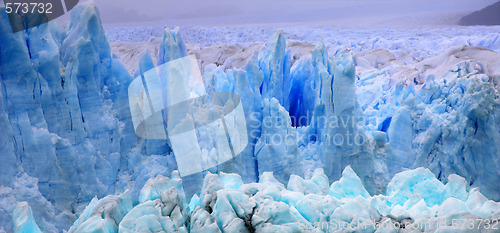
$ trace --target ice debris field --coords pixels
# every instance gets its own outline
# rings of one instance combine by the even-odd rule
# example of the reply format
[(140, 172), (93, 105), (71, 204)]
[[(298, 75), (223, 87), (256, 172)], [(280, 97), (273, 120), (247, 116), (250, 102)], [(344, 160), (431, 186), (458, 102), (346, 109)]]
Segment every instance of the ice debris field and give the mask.
[[(500, 202), (500, 27), (486, 27), (401, 30), (389, 31), (343, 31), (339, 29), (291, 29), (275, 30), (254, 28), (228, 33), (228, 28), (192, 28), (159, 29), (161, 34), (154, 36), (145, 28), (103, 30), (96, 7), (85, 2), (72, 11), (70, 25), (50, 23), (19, 33), (12, 33), (5, 11), (0, 12), (0, 232), (499, 232)], [(242, 152), (229, 161), (183, 178), (177, 171), (176, 154), (165, 140), (142, 139), (135, 134), (129, 107), (128, 88), (133, 79), (154, 67), (195, 53), (202, 72), (206, 92), (230, 92), (238, 95), (243, 105), (248, 135), (248, 144)], [(208, 160), (217, 160), (217, 155), (224, 152), (213, 132), (199, 130), (196, 145)], [(123, 36), (135, 33), (139, 39), (131, 40)], [(219, 42), (204, 39), (225, 37)]]

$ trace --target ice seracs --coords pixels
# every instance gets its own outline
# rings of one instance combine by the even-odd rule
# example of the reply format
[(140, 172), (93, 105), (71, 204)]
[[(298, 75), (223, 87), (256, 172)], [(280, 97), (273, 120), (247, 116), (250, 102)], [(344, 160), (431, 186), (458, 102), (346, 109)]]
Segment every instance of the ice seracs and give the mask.
[(69, 230), (72, 233), (109, 232), (118, 232), (118, 225), (129, 211), (130, 212), (132, 208), (132, 202), (130, 193), (128, 190), (120, 195), (115, 196), (111, 195), (105, 197), (99, 200), (96, 196), (85, 209)]
[[(417, 232), (440, 232), (453, 229), (465, 232), (472, 230), (479, 232), (497, 232), (481, 222), (488, 221), (493, 224), (500, 216), (500, 203), (488, 200), (475, 188), (471, 190), (463, 178), (455, 175), (450, 176), (448, 184), (441, 183), (428, 169), (419, 168), (398, 173), (389, 183), (386, 195), (369, 195), (357, 175), (350, 167), (346, 167), (340, 180), (331, 183), (329, 194), (316, 188), (313, 183), (328, 187), (327, 178), (321, 170), (317, 170), (311, 179), (305, 180), (300, 177), (290, 176), (287, 189), (270, 174), (266, 172), (264, 182), (241, 184), (238, 174), (209, 174), (204, 180), (203, 188), (191, 201), (189, 209), (184, 205), (185, 198), (178, 186), (182, 182), (175, 171), (170, 179), (160, 175), (149, 180), (140, 193), (149, 193), (154, 190), (155, 197), (144, 199), (132, 208), (129, 191), (117, 196), (108, 196), (100, 200), (95, 197), (70, 230), (70, 232), (153, 232), (163, 231), (170, 232), (266, 232), (270, 231), (289, 232), (320, 232), (356, 230), (362, 232), (396, 232), (400, 228), (413, 229)], [(19, 203), (15, 211), (16, 229), (38, 229), (27, 203)], [(457, 221), (474, 221), (474, 229), (457, 225)], [(239, 187), (228, 185), (237, 182)], [(196, 197), (202, 196), (202, 202)], [(220, 179), (225, 180), (223, 186)]]
[[(127, 88), (133, 79), (119, 59), (113, 56), (95, 6), (90, 3), (83, 3), (72, 11), (72, 23), (67, 28), (48, 23), (21, 33), (11, 33), (6, 13), (1, 13), (0, 36), (0, 141), (0, 228), (12, 233), (17, 227), (33, 229), (33, 218), (41, 232), (70, 231), (133, 231), (144, 226), (141, 219), (151, 223), (155, 230), (204, 231), (245, 230), (300, 231), (300, 222), (333, 219), (351, 223), (362, 216), (382, 222), (419, 223), (457, 218), (498, 219), (500, 192), (496, 184), (500, 183), (500, 109), (498, 55), (500, 39), (497, 33), (481, 34), (483, 29), (470, 29), (475, 35), (447, 36), (437, 42), (426, 36), (401, 39), (374, 38), (354, 41), (340, 33), (314, 46), (309, 43), (300, 54), (291, 50), (300, 42), (286, 41), (284, 31), (276, 32), (264, 47), (255, 44), (247, 63), (240, 67), (232, 67), (230, 61), (203, 65), (203, 82), (177, 90), (189, 96), (191, 92), (205, 88), (206, 92), (231, 92), (240, 96), (247, 127), (248, 146), (231, 160), (184, 178), (170, 174), (177, 169), (176, 154), (166, 140), (149, 140), (136, 137), (131, 119)], [(136, 76), (142, 75), (156, 66), (189, 54), (179, 28), (162, 30), (158, 46), (139, 56)], [(217, 157), (224, 152), (206, 130), (198, 130), (201, 139), (196, 142), (203, 152), (205, 160), (218, 164)], [(31, 218), (27, 206), (21, 202), (27, 202), (32, 208)], [(352, 213), (361, 208), (359, 217)]]

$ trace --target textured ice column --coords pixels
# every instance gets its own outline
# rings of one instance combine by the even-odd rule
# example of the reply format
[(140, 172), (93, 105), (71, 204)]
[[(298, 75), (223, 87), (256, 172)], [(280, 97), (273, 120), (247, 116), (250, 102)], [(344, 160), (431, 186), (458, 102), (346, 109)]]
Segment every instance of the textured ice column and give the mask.
[(390, 126), (389, 126), (387, 131), (391, 153), (387, 157), (387, 165), (389, 173), (391, 176), (399, 172), (406, 167), (410, 167), (414, 164), (415, 156), (412, 146), (412, 142), (414, 137), (413, 125), (413, 121), (414, 121), (408, 108), (403, 106), (398, 109), (393, 117), (389, 121)]
[(12, 186), (12, 179), (15, 175), (17, 170), (17, 164), (16, 157), (14, 151), (14, 146), (12, 140), (13, 133), (6, 110), (7, 99), (5, 98), (3, 84), (4, 83), (0, 82), (0, 128), (2, 129), (2, 133), (0, 135), (0, 160), (2, 161), (0, 164), (0, 170), (3, 170), (0, 174), (0, 184), (7, 186)]
[(303, 58), (295, 63), (291, 71), (291, 85), (290, 92), (288, 97), (290, 104), (289, 110), (293, 126), (305, 126), (309, 125), (312, 119), (312, 116), (319, 92), (315, 89), (320, 86), (320, 81), (317, 76), (311, 59)]
[[(206, 161), (209, 163), (203, 166), (203, 152), (200, 146), (200, 141), (196, 135), (197, 121), (198, 117), (207, 117), (207, 111), (211, 110), (204, 98), (200, 102), (190, 102), (191, 98), (201, 97), (207, 94), (205, 90), (201, 75), (197, 67), (196, 59), (192, 58), (186, 63), (181, 59), (172, 61), (167, 64), (164, 71), (160, 71), (160, 76), (167, 75), (167, 87), (165, 100), (167, 109), (166, 107), (167, 128), (169, 140), (172, 145), (181, 176), (185, 176), (197, 173), (211, 167), (213, 161)], [(230, 150), (220, 150), (221, 162), (232, 156), (226, 152)], [(216, 135), (221, 135), (221, 125), (219, 125)], [(190, 66), (194, 69), (185, 69), (186, 65)], [(228, 144), (224, 144), (224, 148), (229, 148)], [(190, 104), (196, 104), (197, 108)], [(198, 113), (198, 108), (202, 111)], [(201, 119), (205, 121), (210, 119)], [(200, 115), (192, 115), (194, 114), (202, 114)], [(210, 125), (205, 126), (210, 128)], [(197, 73), (190, 73), (195, 71)]]
[(158, 65), (166, 63), (170, 61), (187, 56), (186, 48), (184, 44), (180, 35), (180, 31), (179, 26), (171, 30), (165, 29), (163, 36), (162, 43), (160, 44), (160, 48), (158, 56)]
[[(208, 77), (209, 81), (204, 83), (200, 74), (194, 55), (181, 58), (172, 60), (148, 71), (142, 72), (143, 67), (139, 69), (139, 76), (129, 85), (129, 101), (133, 124), (137, 135), (148, 140), (158, 139), (163, 140), (168, 140), (174, 153), (177, 166), (182, 177), (187, 177), (185, 184), (189, 193), (197, 188), (203, 171), (219, 172), (219, 170), (232, 171), (238, 170), (247, 177), (255, 181), (255, 172), (253, 156), (253, 151), (247, 147), (249, 140), (244, 109), (258, 109), (252, 92), (245, 72), (240, 70), (226, 73), (218, 72)], [(141, 60), (141, 65), (152, 66), (151, 60), (147, 56)], [(242, 99), (234, 93), (236, 86), (238, 91), (246, 95), (244, 105)]]
[[(116, 129), (121, 127), (116, 116), (120, 112), (118, 107), (113, 106), (113, 96), (108, 88), (115, 87), (111, 90), (118, 91), (123, 97), (123, 89), (116, 89), (116, 83), (120, 81), (126, 83), (131, 79), (123, 73), (123, 68), (111, 57), (109, 45), (100, 21), (98, 12), (94, 4), (86, 2), (74, 8), (72, 12), (72, 22), (66, 37), (62, 44), (62, 63), (65, 68), (64, 82), (66, 93), (66, 99), (69, 105), (71, 121), (70, 131), (73, 135), (71, 142), (74, 146), (60, 154), (73, 157), (73, 161), (78, 161), (79, 169), (67, 169), (72, 172), (81, 174), (72, 174), (78, 181), (80, 187), (70, 190), (78, 193), (84, 200), (88, 200), (96, 194), (103, 194), (112, 192), (117, 177), (121, 159), (119, 153), (121, 144), (119, 138), (127, 138)], [(123, 103), (114, 98), (116, 104)]]
[[(162, 99), (157, 97), (162, 97), (161, 89), (158, 88), (161, 84), (158, 74), (158, 70), (156, 69), (149, 51), (146, 51), (141, 54), (141, 57), (139, 62), (139, 66), (137, 73), (134, 77), (140, 77), (142, 82), (147, 84), (147, 81), (151, 82), (155, 79), (155, 83), (151, 83), (148, 85), (155, 85), (152, 87), (147, 89), (148, 93), (143, 93), (143, 104), (149, 104), (147, 97), (153, 96), (152, 101), (157, 101), (156, 104), (163, 105)], [(148, 129), (153, 130), (153, 132), (148, 132), (157, 135), (163, 135), (159, 138), (157, 138), (152, 135), (148, 135), (147, 139), (164, 139), (162, 140), (145, 140), (145, 147), (147, 155), (158, 154), (167, 154), (171, 152), (171, 147), (170, 149), (166, 140), (166, 135), (164, 131), (164, 123), (163, 116), (160, 111), (156, 113), (151, 113), (154, 115), (150, 117), (149, 115), (150, 119), (144, 123)], [(133, 107), (131, 102), (129, 100), (129, 104)], [(132, 121), (136, 118), (132, 117)]]
[[(0, 161), (2, 161), (0, 164), (0, 170), (3, 170), (0, 174), (0, 183), (4, 187), (0, 188), (0, 189), (4, 189), (9, 186), (12, 186), (15, 181), (11, 178), (15, 176), (17, 169), (17, 164), (16, 157), (14, 151), (14, 146), (12, 141), (12, 137), (13, 133), (7, 114), (5, 110), (5, 106), (7, 101), (4, 97), (3, 90), (3, 85), (1, 81), (0, 83), (0, 129), (3, 131), (0, 135)], [(4, 210), (9, 207), (1, 204), (2, 210), (0, 213), (0, 225), (3, 226), (5, 231), (13, 231), (12, 227), (12, 222), (10, 216), (12, 214)], [(10, 203), (7, 205), (11, 206), (15, 203)], [(2, 198), (6, 198), (4, 195)]]
[[(228, 91), (236, 93), (240, 98), (242, 110), (239, 112), (244, 114), (247, 135), (242, 135), (237, 139), (240, 141), (239, 145), (244, 145), (243, 142), (247, 143), (245, 147), (239, 146), (240, 153), (230, 163), (219, 166), (219, 170), (226, 172), (240, 173), (244, 180), (248, 182), (257, 180), (257, 166), (254, 153), (255, 144), (260, 136), (261, 126), (260, 128), (262, 99), (258, 88), (253, 87), (251, 83), (252, 77), (250, 76), (261, 74), (255, 70), (250, 73), (240, 70), (228, 70), (226, 75), (218, 74), (214, 76), (216, 83), (221, 83), (215, 87), (215, 91)], [(228, 116), (226, 123), (236, 124), (237, 125), (242, 123), (242, 117), (234, 114), (232, 116)], [(253, 67), (256, 68), (255, 61), (248, 64), (249, 67), (254, 63)]]
[(281, 30), (273, 35), (269, 40), (265, 48), (259, 52), (259, 65), (264, 75), (264, 79), (262, 84), (261, 91), (263, 98), (276, 98), (282, 106), (286, 109), (289, 107), (288, 96), (290, 85), (290, 68), (291, 64), (290, 57), (290, 51), (286, 49), (286, 40)]
[[(43, 156), (45, 161), (54, 161), (55, 157), (53, 151), (48, 147), (50, 144), (43, 148), (38, 148), (34, 142), (36, 140), (36, 136), (31, 125), (30, 116), (33, 117), (34, 124), (41, 128), (46, 124), (42, 116), (42, 110), (39, 102), (34, 100), (36, 84), (38, 80), (36, 71), (32, 67), (26, 38), (24, 33), (12, 33), (9, 27), (7, 15), (3, 12), (1, 13), (2, 19), (0, 24), (2, 36), (0, 39), (0, 52), (2, 79), (2, 105), (7, 114), (8, 119), (10, 126), (5, 128), (5, 133), (2, 133), (6, 140), (1, 142), (6, 144), (4, 148), (8, 150), (8, 141), (18, 141), (15, 145), (14, 151), (3, 153), (0, 156), (7, 158), (13, 156), (12, 152), (15, 152), (17, 158), (21, 157), (25, 158), (23, 165), (32, 175), (40, 175), (52, 169), (47, 165), (35, 166), (38, 157), (37, 152), (44, 152), (48, 154)], [(14, 167), (5, 169), (12, 173)], [(42, 135), (44, 139), (51, 139), (46, 135)], [(10, 135), (8, 128), (14, 128)]]
[[(102, 76), (107, 75), (107, 70), (102, 68), (108, 66), (109, 68), (111, 56), (109, 44), (103, 31), (98, 10), (94, 3), (82, 2), (72, 10), (69, 30), (65, 39), (62, 44), (62, 49), (61, 47), (63, 65), (70, 61), (76, 55), (75, 50), (80, 46), (77, 42), (81, 40), (88, 40), (92, 46), (92, 50), (96, 53), (102, 63), (98, 65), (100, 73), (94, 77), (96, 83), (102, 85), (104, 81)], [(103, 87), (99, 85), (99, 89)]]
[(245, 65), (244, 70), (246, 71), (248, 78), (249, 83), (252, 90), (255, 94), (260, 96), (260, 89), (264, 79), (264, 74), (262, 70), (260, 69), (259, 64), (259, 53), (255, 52), (252, 56), (248, 63)]
[[(295, 118), (294, 121), (299, 121), (306, 120), (306, 125), (310, 125), (301, 140), (300, 144), (306, 144), (310, 142), (319, 142), (323, 143), (320, 152), (323, 158), (323, 164), (325, 164), (325, 173), (330, 177), (333, 169), (331, 166), (332, 156), (327, 156), (325, 148), (332, 143), (327, 143), (329, 138), (327, 133), (331, 130), (330, 123), (335, 123), (333, 91), (334, 72), (333, 74), (334, 63), (329, 56), (326, 48), (323, 43), (319, 43), (313, 50), (311, 58), (305, 58), (311, 61), (310, 65), (306, 63), (305, 66), (311, 66), (305, 74), (303, 95), (301, 102), (308, 105), (301, 107), (302, 113), (299, 114), (299, 119)], [(337, 169), (340, 169), (341, 164), (336, 162)], [(309, 103), (314, 103), (314, 106), (310, 106)], [(336, 127), (334, 124), (332, 127)]]
[(17, 233), (41, 233), (41, 231), (37, 225), (33, 217), (33, 214), (31, 208), (28, 204), (27, 202), (19, 202), (14, 210), (12, 218), (13, 218), (14, 226), (15, 227), (14, 232)]
[(464, 177), (472, 187), (480, 187), (482, 192), (489, 198), (496, 200), (500, 199), (499, 188), (492, 184), (500, 183), (500, 146), (498, 142), (500, 138), (499, 123), (500, 111), (498, 99), (500, 95), (498, 91), (494, 86), (492, 80), (479, 72), (473, 63), (466, 61), (456, 65), (452, 70), (443, 75), (440, 79), (427, 81), (423, 89), (417, 95), (420, 103), (417, 112), (420, 116), (415, 125), (416, 136), (414, 142), (417, 146), (417, 157), (414, 166), (428, 167), (440, 180), (444, 180), (451, 174), (457, 174)]
[(325, 172), (329, 177), (334, 170), (342, 168), (339, 160), (336, 160), (330, 150), (327, 150), (328, 132), (332, 130), (329, 129), (331, 122), (335, 123), (333, 95), (333, 70), (334, 64), (332, 60), (329, 56), (326, 48), (321, 41), (313, 50), (312, 55), (303, 57), (295, 63), (292, 69), (292, 84), (289, 96), (290, 104), (290, 114), (293, 126), (308, 126), (300, 131), (298, 145), (302, 147), (301, 152), (302, 157), (316, 160), (323, 159), (318, 163), (325, 166)]
[[(372, 147), (369, 140), (362, 127), (364, 124), (364, 119), (357, 101), (355, 82), (355, 68), (351, 54), (347, 52), (339, 52), (335, 58), (335, 65), (332, 72), (334, 73), (332, 83), (325, 86), (323, 81), (321, 100), (326, 102), (325, 107), (325, 113), (326, 122), (321, 137), (324, 144), (324, 162), (325, 172), (330, 178), (335, 180), (339, 178), (344, 167), (350, 165), (358, 174), (369, 192), (375, 192), (373, 179), (375, 178), (373, 173), (374, 161)], [(333, 99), (333, 108), (328, 103), (329, 97)]]
[[(38, 141), (37, 144), (53, 151), (52, 153), (38, 153), (37, 157), (41, 160), (40, 155), (46, 155), (46, 162), (36, 164), (34, 169), (28, 168), (24, 168), (29, 174), (41, 167), (46, 166), (50, 166), (52, 171), (46, 171), (42, 174), (31, 174), (39, 179), (39, 186), (41, 193), (49, 199), (58, 201), (53, 204), (59, 210), (64, 210), (78, 192), (78, 184), (72, 182), (76, 177), (76, 171), (72, 163), (77, 156), (73, 153), (69, 152), (68, 144), (72, 143), (73, 133), (77, 134), (82, 132), (83, 125), (74, 122), (71, 116), (72, 112), (65, 98), (73, 89), (69, 88), (65, 90), (63, 75), (60, 62), (59, 48), (49, 30), (50, 24), (46, 26), (41, 26), (31, 29), (28, 39), (29, 43), (30, 56), (38, 77), (38, 87), (34, 90), (36, 96), (35, 101), (40, 105), (43, 112), (43, 118), (47, 126), (40, 126), (37, 135), (45, 131), (51, 138), (50, 142), (42, 142)], [(54, 153), (54, 159), (50, 159), (49, 155)], [(36, 118), (31, 117), (31, 122), (34, 122)], [(70, 131), (74, 125), (74, 132)]]
[[(373, 168), (373, 151), (369, 136), (363, 131), (364, 123), (363, 113), (357, 101), (355, 82), (355, 69), (352, 55), (344, 51), (337, 52), (334, 58), (330, 57), (324, 43), (320, 42), (312, 51), (312, 55), (303, 57), (293, 65), (291, 73), (291, 87), (288, 98), (290, 102), (290, 114), (293, 126), (308, 126), (299, 130), (299, 138), (298, 143), (302, 157), (309, 160), (318, 161), (317, 164), (308, 166), (323, 166), (327, 175), (333, 180), (340, 178), (342, 169), (349, 165), (360, 174), (361, 180), (365, 182), (369, 191), (375, 191)], [(304, 172), (310, 172), (311, 168), (305, 168)]]
[(291, 175), (302, 170), (301, 164), (295, 162), (299, 159), (297, 147), (297, 134), (296, 129), (292, 127), (288, 112), (281, 106), (277, 99), (263, 99), (262, 132), (261, 130), (261, 136), (255, 146), (255, 154), (257, 161), (260, 175), (266, 172), (273, 172), (278, 180), (285, 183)]
[[(31, 206), (43, 206), (45, 199), (28, 198), (27, 190), (35, 197), (41, 197), (40, 192), (45, 195), (56, 194), (49, 189), (49, 173), (54, 177), (53, 186), (60, 191), (59, 170), (54, 164), (56, 158), (55, 151), (52, 145), (57, 136), (49, 133), (47, 129), (47, 124), (42, 106), (50, 97), (50, 92), (45, 93), (47, 89), (47, 81), (52, 69), (60, 70), (58, 66), (53, 67), (52, 55), (57, 54), (57, 48), (51, 47), (51, 37), (47, 30), (48, 25), (40, 26), (35, 30), (35, 34), (46, 36), (46, 47), (37, 46), (37, 42), (43, 42), (41, 38), (29, 37), (31, 30), (27, 32), (13, 33), (9, 27), (7, 14), (3, 10), (0, 14), (0, 47), (1, 97), (0, 117), (2, 122), (1, 129), (2, 133), (0, 145), (0, 160), (2, 160), (2, 174), (0, 178), (7, 189), (14, 189), (19, 177), (27, 177), (21, 170), (28, 171), (28, 175), (40, 177), (40, 187), (35, 184), (36, 190), (27, 189), (20, 189), (17, 195), (11, 194), (9, 198), (15, 198), (9, 202), (1, 203), (2, 215), (6, 214), (10, 215), (16, 201), (30, 201)], [(34, 214), (42, 229), (47, 231), (54, 230), (52, 224), (40, 220), (45, 217), (47, 221), (54, 222), (54, 216), (49, 216), (50, 208), (34, 208)], [(7, 230), (12, 230), (10, 221), (3, 222), (3, 217), (1, 221), (5, 226)], [(38, 64), (48, 65), (46, 70), (42, 67), (38, 67)], [(30, 49), (30, 44), (37, 48)], [(55, 71), (54, 76), (59, 74)], [(42, 55), (46, 55), (45, 60)]]
[[(194, 114), (200, 114), (198, 111), (209, 110), (210, 108), (204, 103), (200, 106), (194, 106), (198, 97), (202, 97), (206, 95), (200, 73), (197, 67), (196, 61), (194, 57), (185, 57), (179, 59), (173, 60), (158, 67), (158, 69), (154, 68), (140, 74), (140, 76), (133, 81), (129, 87), (129, 102), (134, 128), (137, 135), (142, 138), (149, 139), (161, 139), (166, 140), (168, 131), (168, 138), (173, 148), (181, 175), (185, 176), (205, 170), (202, 167), (202, 154), (196, 133), (196, 119)], [(201, 163), (190, 164), (186, 162), (191, 158)], [(194, 143), (194, 146), (190, 144), (189, 145), (185, 142)], [(202, 118), (208, 114), (201, 114)], [(143, 61), (147, 62), (147, 58)]]
[[(355, 111), (356, 106), (355, 67), (351, 55), (347, 53), (338, 55), (336, 60), (333, 80), (332, 85), (332, 95), (334, 106), (333, 125), (326, 125), (326, 135), (327, 140), (325, 140), (327, 150), (332, 151), (334, 155), (330, 155), (325, 152), (325, 158), (329, 156), (336, 156), (337, 160), (334, 164), (333, 178), (338, 178), (342, 168), (341, 164), (335, 165), (335, 163), (342, 163), (345, 157), (357, 154), (359, 145), (363, 143), (363, 138), (356, 138), (357, 129), (356, 126), (359, 119), (356, 118)], [(327, 163), (326, 166), (331, 165)]]
[[(333, 72), (334, 65), (322, 40), (320, 43), (314, 47), (311, 56), (305, 56), (295, 63), (291, 70), (291, 87), (289, 95), (290, 108), (289, 109), (293, 124), (297, 126), (306, 126), (311, 124), (313, 115), (320, 116), (333, 114), (333, 100), (332, 96)], [(322, 126), (318, 125), (314, 128)]]
[[(313, 49), (312, 55), (303, 57), (293, 65), (291, 72), (291, 80), (292, 84), (288, 98), (290, 101), (290, 113), (292, 125), (297, 126), (307, 126), (298, 130), (299, 135), (298, 144), (301, 156), (306, 159), (317, 161), (317, 165), (312, 165), (313, 168), (304, 168), (306, 174), (316, 167), (321, 166), (328, 162), (324, 158), (324, 152), (323, 135), (326, 135), (327, 126), (330, 120), (334, 120), (333, 113), (333, 104), (332, 91), (333, 75), (332, 70), (333, 64), (323, 43), (322, 42)], [(325, 168), (327, 174), (331, 173), (330, 168)]]
[[(259, 85), (253, 86), (251, 83), (253, 78), (258, 79), (263, 75), (258, 66), (258, 62), (255, 55), (253, 60), (247, 64), (246, 68), (247, 72), (240, 70), (229, 70), (225, 71), (220, 67), (215, 67), (215, 65), (209, 65), (205, 67), (204, 78), (205, 85), (207, 92), (212, 93), (222, 92), (235, 93), (240, 99), (243, 112), (246, 123), (246, 137), (247, 145), (244, 147), (239, 146), (241, 151), (231, 162), (222, 164), (217, 167), (218, 171), (231, 172), (240, 174), (244, 180), (248, 182), (257, 180), (256, 169), (256, 162), (254, 156), (254, 144), (260, 136), (261, 106), (261, 97), (259, 89)], [(237, 114), (233, 117), (227, 116), (235, 119), (230, 121), (226, 121), (226, 123), (231, 122), (239, 124), (243, 122), (235, 121)], [(240, 135), (239, 139), (240, 143), (245, 138), (244, 135)], [(211, 170), (213, 173), (217, 170)]]
[[(14, 155), (21, 162), (20, 166), (28, 175), (38, 178), (37, 188), (43, 196), (38, 197), (35, 193), (31, 196), (24, 192), (30, 189), (19, 189), (16, 197), (28, 199), (31, 206), (43, 206), (44, 197), (51, 201), (57, 210), (57, 218), (51, 214), (56, 220), (38, 221), (43, 231), (52, 231), (51, 224), (67, 229), (74, 216), (70, 211), (59, 213), (64, 210), (79, 207), (80, 201), (87, 202), (95, 194), (103, 195), (114, 191), (114, 186), (121, 163), (120, 151), (125, 157), (138, 139), (130, 131), (127, 113), (128, 104), (123, 104), (127, 99), (120, 85), (130, 81), (130, 76), (117, 59), (111, 57), (110, 50), (100, 23), (98, 12), (92, 3), (83, 3), (72, 11), (72, 22), (68, 32), (63, 32), (64, 36), (54, 31), (54, 25), (47, 24), (16, 34), (5, 31), (3, 24), (9, 20), (1, 20), (2, 35), (0, 49), (3, 95), (9, 99), (5, 108), (10, 124), (13, 135), (5, 135), (17, 142), (14, 147)], [(50, 207), (45, 208), (33, 208), (35, 218), (47, 218)], [(123, 125), (118, 120), (124, 120)]]

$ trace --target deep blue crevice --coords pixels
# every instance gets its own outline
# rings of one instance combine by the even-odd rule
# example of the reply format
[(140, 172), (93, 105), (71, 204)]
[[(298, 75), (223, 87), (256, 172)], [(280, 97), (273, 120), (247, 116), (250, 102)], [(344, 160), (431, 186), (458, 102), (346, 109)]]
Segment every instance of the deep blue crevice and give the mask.
[(388, 129), (391, 123), (392, 119), (392, 117), (390, 117), (386, 118), (378, 127), (379, 132), (380, 131), (387, 132)]

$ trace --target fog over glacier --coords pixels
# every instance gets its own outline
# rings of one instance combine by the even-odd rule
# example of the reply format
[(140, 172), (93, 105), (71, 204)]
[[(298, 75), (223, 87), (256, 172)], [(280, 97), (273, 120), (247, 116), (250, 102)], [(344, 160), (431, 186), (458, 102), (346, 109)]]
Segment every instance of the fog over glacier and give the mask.
[(411, 1), (403, 0), (301, 1), (183, 1), (117, 2), (103, 0), (95, 2), (82, 2), (64, 18), (13, 34), (5, 10), (0, 14), (0, 232), (379, 232), (500, 232), (500, 26), (455, 27), (460, 17), (495, 1)]
[(150, 0), (139, 3), (133, 0), (127, 0), (118, 2), (110, 0), (95, 1), (102, 13), (104, 23), (123, 25), (141, 25), (153, 23), (159, 23), (171, 26), (189, 25), (196, 26), (265, 25), (300, 25), (323, 26), (362, 26), (366, 27), (381, 26), (391, 26), (410, 27), (416, 25), (443, 25), (456, 24), (461, 16), (480, 9), (497, 1), (494, 0), (441, 0), (437, 1), (429, 0), (414, 1), (410, 0), (295, 0), (257, 0), (253, 1), (245, 0), (198, 0), (176, 1)]

